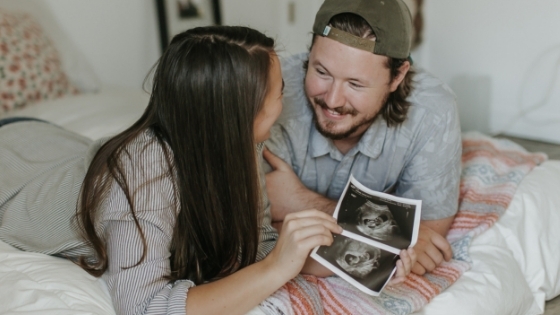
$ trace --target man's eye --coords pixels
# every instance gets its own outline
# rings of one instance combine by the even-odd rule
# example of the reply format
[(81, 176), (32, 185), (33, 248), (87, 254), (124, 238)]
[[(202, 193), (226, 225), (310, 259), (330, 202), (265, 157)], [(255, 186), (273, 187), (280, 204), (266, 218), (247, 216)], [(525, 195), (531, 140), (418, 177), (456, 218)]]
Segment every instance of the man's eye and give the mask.
[(326, 72), (320, 69), (316, 69), (316, 72), (320, 74), (321, 75), (325, 75), (326, 73)]
[(353, 87), (357, 88), (361, 88), (364, 86), (353, 82), (350, 82), (350, 85)]

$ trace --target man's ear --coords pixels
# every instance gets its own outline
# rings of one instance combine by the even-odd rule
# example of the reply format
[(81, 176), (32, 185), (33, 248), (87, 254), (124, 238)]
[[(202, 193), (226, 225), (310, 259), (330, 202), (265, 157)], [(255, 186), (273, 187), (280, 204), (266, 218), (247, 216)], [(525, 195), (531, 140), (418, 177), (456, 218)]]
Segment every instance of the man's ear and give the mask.
[(409, 61), (405, 61), (400, 67), (397, 75), (393, 80), (390, 85), (390, 91), (393, 92), (395, 91), (404, 79), (411, 66)]

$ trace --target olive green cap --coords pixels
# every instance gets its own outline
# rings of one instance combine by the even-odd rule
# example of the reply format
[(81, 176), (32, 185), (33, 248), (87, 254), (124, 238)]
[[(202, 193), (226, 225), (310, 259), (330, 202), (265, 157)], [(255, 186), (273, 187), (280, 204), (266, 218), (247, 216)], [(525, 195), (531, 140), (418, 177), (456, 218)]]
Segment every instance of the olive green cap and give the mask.
[[(405, 59), (409, 57), (412, 45), (413, 29), (411, 15), (406, 4), (401, 0), (325, 0), (317, 13), (313, 27), (313, 32), (318, 35), (328, 37), (350, 46), (364, 50), (373, 52), (374, 54), (387, 56), (392, 58)], [(358, 37), (343, 31), (334, 28), (328, 25), (332, 17), (343, 13), (350, 13), (355, 14), (361, 17), (371, 26), (376, 36), (375, 41)]]

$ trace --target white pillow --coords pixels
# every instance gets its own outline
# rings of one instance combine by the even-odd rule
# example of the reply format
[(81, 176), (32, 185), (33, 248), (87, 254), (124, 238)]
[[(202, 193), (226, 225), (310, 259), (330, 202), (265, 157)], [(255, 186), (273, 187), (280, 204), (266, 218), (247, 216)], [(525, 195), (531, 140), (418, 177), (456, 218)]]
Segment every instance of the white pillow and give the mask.
[(560, 294), (560, 160), (551, 160), (545, 162), (530, 172), (523, 180), (518, 188), (508, 209), (496, 224), (497, 228), (504, 237), (508, 246), (519, 265), (539, 305), (543, 308), (545, 300), (549, 300)]
[(473, 262), (472, 268), (464, 273), (454, 284), (438, 295), (423, 308), (413, 315), (445, 315), (449, 314), (460, 315), (482, 314), (509, 315), (515, 314), (522, 315), (533, 315), (542, 313), (519, 267), (507, 246), (504, 238), (494, 226), (480, 235), (474, 238), (468, 252)]
[(51, 122), (64, 128), (95, 140), (103, 137), (112, 136), (126, 129), (141, 117), (149, 101), (149, 95), (140, 89), (105, 86), (100, 92), (75, 95), (49, 101), (44, 101), (32, 106), (27, 107), (20, 110), (9, 112), (6, 117), (20, 116), (37, 118)]
[(93, 277), (76, 265), (65, 259), (48, 256), (43, 254), (19, 251), (0, 240), (0, 314), (10, 314), (31, 315), (35, 314), (50, 315), (108, 315), (115, 314), (109, 293), (103, 280)]
[(99, 90), (101, 86), (100, 80), (96, 75), (86, 58), (78, 49), (60, 26), (55, 19), (49, 6), (43, 0), (0, 0), (0, 8), (12, 11), (25, 12), (33, 16), (38, 23), (40, 23), (44, 31), (53, 42), (59, 53), (64, 71), (72, 83), (82, 92), (95, 92)]

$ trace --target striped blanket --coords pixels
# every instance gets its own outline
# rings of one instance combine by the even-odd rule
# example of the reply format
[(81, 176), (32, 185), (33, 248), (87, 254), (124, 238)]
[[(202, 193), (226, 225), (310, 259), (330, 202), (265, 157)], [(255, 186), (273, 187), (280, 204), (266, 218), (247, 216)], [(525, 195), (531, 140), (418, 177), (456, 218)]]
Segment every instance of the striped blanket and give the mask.
[(465, 133), (463, 137), (462, 172), (460, 184), (459, 210), (447, 237), (453, 248), (454, 256), (450, 262), (445, 262), (432, 272), (423, 276), (410, 274), (404, 283), (393, 287), (388, 287), (377, 297), (368, 296), (338, 277), (319, 278), (311, 276), (299, 276), (288, 283), (259, 305), (260, 309), (266, 314), (406, 314), (419, 310), (433, 298), (456, 281), (472, 264), (468, 251), (472, 239), (490, 228), (506, 210), (520, 182), (534, 167), (547, 159), (546, 155), (539, 153), (529, 153), (519, 146), (508, 140), (491, 138), (478, 133)]

